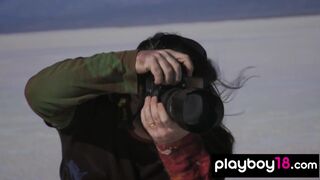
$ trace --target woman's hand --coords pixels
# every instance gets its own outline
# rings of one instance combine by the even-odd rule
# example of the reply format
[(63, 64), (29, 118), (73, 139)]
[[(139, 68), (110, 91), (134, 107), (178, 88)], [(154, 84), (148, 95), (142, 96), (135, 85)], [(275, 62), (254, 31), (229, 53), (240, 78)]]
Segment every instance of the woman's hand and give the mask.
[[(142, 50), (137, 54), (135, 67), (138, 74), (141, 74), (149, 72), (153, 74), (155, 80), (155, 84), (175, 84), (181, 81), (182, 75), (181, 65), (185, 66), (186, 69), (189, 76), (192, 76), (193, 70), (193, 65), (191, 60), (189, 56), (183, 53), (168, 49), (163, 49), (159, 50)], [(145, 129), (152, 138), (156, 144), (166, 144), (177, 141), (189, 133), (183, 129), (176, 123), (170, 118), (165, 109), (163, 104), (157, 101), (157, 97), (146, 97), (145, 100), (144, 106), (141, 111), (141, 120), (143, 125)]]
[(193, 65), (191, 60), (188, 55), (173, 50), (167, 49), (163, 49), (161, 50), (142, 50), (137, 54), (135, 67), (138, 74), (143, 74), (149, 72), (153, 74), (155, 80), (154, 83), (157, 84), (174, 84), (180, 81), (182, 76), (181, 65), (182, 63), (186, 67), (188, 75), (191, 76), (193, 71)]
[(167, 113), (165, 109), (163, 104), (158, 102), (156, 96), (152, 97), (148, 96), (145, 99), (144, 105), (141, 111), (141, 120), (144, 127), (156, 144), (168, 144), (177, 141), (187, 135), (189, 132), (185, 130), (178, 126), (178, 124), (173, 121), (172, 120)]

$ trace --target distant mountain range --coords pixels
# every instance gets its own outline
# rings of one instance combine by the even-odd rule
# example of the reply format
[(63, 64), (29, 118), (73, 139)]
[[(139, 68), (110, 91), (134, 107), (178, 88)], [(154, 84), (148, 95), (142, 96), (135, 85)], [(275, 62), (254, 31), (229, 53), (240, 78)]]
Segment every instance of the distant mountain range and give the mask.
[(258, 18), (271, 17), (301, 15), (314, 14), (320, 14), (320, 0), (170, 0), (74, 0), (0, 0), (0, 33), (7, 33), (64, 29), (86, 28), (93, 27), (122, 26), (147, 25), (168, 23), (224, 20), (235, 19)]

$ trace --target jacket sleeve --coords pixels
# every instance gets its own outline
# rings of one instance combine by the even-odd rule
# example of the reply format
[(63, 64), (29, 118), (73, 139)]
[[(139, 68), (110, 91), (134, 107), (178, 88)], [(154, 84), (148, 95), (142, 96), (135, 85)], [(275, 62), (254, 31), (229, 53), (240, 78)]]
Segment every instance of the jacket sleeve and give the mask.
[(73, 59), (67, 59), (56, 63), (42, 70), (28, 80), (25, 89), (25, 95), (28, 103), (34, 112), (51, 125), (59, 129), (61, 129), (67, 126), (73, 118), (75, 110), (78, 105), (103, 94), (112, 93), (125, 93), (136, 94), (138, 90), (137, 83), (137, 75), (135, 69), (136, 55), (138, 51), (123, 51), (119, 52), (102, 53), (87, 57), (81, 57)]
[(207, 180), (212, 179), (210, 172), (210, 165), (211, 163), (210, 156), (206, 150), (202, 141), (201, 137), (195, 134), (191, 133), (184, 137), (180, 140), (170, 144), (162, 145), (157, 144), (158, 153), (163, 164), (169, 175), (171, 180)]

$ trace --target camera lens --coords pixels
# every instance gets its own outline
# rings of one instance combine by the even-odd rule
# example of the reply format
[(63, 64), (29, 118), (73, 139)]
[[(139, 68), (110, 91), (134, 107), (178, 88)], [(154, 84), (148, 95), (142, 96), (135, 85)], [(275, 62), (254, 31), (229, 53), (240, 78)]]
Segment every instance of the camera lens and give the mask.
[(187, 82), (182, 80), (180, 84), (173, 86), (154, 85), (154, 81), (153, 77), (151, 74), (144, 76), (144, 80), (145, 84), (143, 94), (145, 95), (142, 97), (149, 96), (157, 96), (159, 100), (163, 103), (167, 112), (173, 121), (175, 121), (181, 127), (188, 131), (198, 133), (204, 132), (210, 129), (216, 125), (221, 122), (224, 114), (224, 109), (223, 104), (219, 96), (212, 90), (197, 87), (193, 87), (189, 86)]
[(187, 96), (186, 95), (183, 106), (183, 113), (184, 123), (188, 124), (189, 125), (195, 125), (199, 123), (199, 117), (201, 116), (203, 109), (203, 104), (202, 97), (198, 94), (191, 94)]
[(207, 90), (201, 89), (184, 89), (174, 88), (170, 90), (163, 93), (160, 97), (161, 100), (164, 104), (167, 111), (171, 118), (183, 128), (191, 132), (196, 132), (198, 133), (206, 131), (210, 129), (221, 121), (223, 117), (223, 104), (218, 96), (213, 94)]

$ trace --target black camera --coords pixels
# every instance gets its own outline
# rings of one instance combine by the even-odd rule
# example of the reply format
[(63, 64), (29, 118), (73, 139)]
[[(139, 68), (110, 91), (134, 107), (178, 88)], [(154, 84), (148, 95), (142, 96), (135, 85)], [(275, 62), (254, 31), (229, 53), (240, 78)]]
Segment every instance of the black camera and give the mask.
[(204, 80), (202, 78), (192, 77), (183, 76), (181, 81), (175, 85), (158, 85), (154, 84), (154, 79), (153, 74), (149, 73), (144, 75), (143, 80), (143, 97), (150, 96), (157, 96), (159, 101), (163, 103), (167, 112), (172, 119), (174, 121), (181, 127), (186, 130), (191, 132), (198, 133), (204, 132), (212, 128), (221, 122), (223, 118), (224, 114), (224, 108), (223, 103), (220, 98), (215, 89), (210, 85), (206, 85)]

